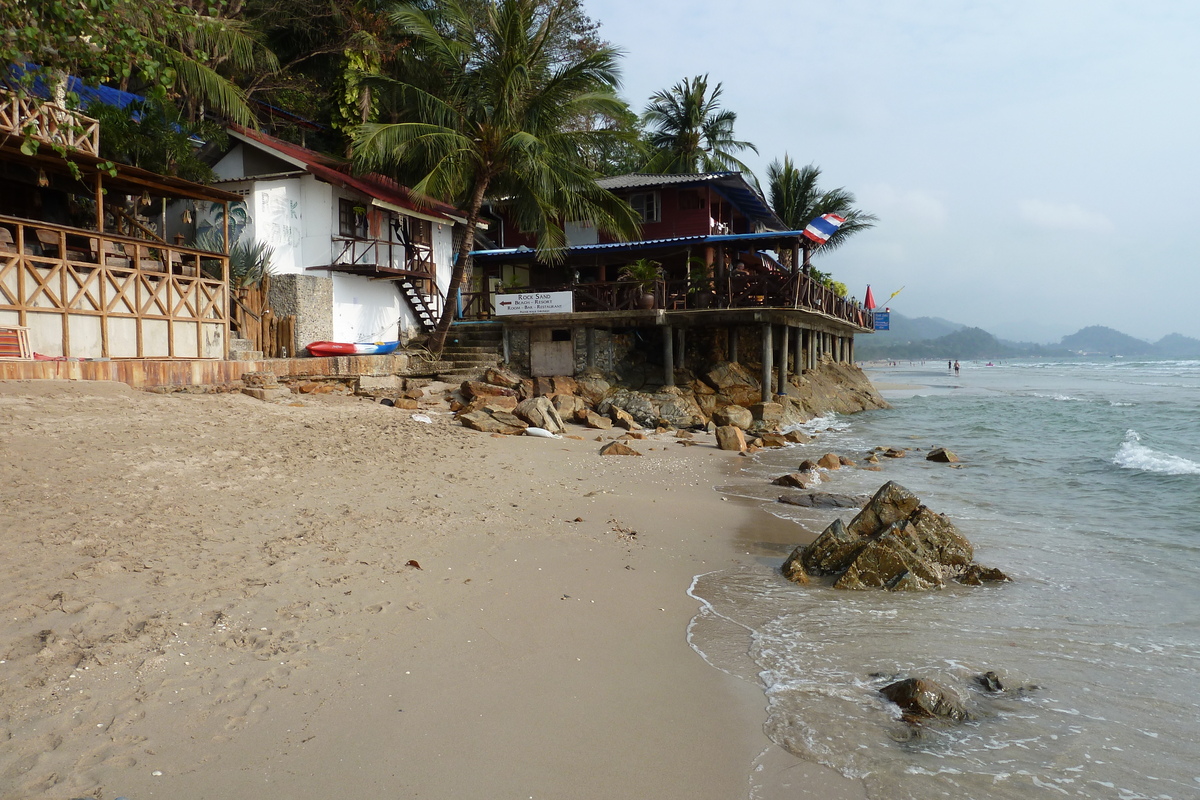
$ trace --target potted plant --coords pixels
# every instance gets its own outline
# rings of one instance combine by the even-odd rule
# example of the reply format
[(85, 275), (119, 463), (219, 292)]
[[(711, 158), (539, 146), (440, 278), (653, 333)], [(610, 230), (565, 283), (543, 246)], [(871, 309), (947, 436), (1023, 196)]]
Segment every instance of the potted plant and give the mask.
[(690, 305), (694, 308), (706, 309), (711, 307), (715, 298), (710, 266), (704, 259), (692, 256), (689, 260), (689, 285), (688, 292), (690, 299)]
[(661, 263), (647, 258), (641, 258), (621, 268), (619, 275), (621, 280), (636, 282), (642, 294), (638, 305), (644, 309), (652, 309), (655, 303), (654, 291), (656, 283), (661, 279), (663, 275)]

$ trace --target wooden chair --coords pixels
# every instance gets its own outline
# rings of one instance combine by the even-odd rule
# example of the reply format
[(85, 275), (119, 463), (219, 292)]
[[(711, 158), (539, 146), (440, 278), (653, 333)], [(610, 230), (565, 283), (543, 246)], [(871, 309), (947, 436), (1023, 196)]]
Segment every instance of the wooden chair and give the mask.
[(16, 254), (18, 252), (13, 235), (10, 229), (0, 225), (0, 253)]
[(41, 250), (41, 255), (48, 257), (58, 258), (62, 257), (60, 236), (57, 232), (45, 229), (35, 229), (35, 235)]
[(169, 250), (168, 256), (170, 267), (170, 271), (174, 274), (192, 277), (196, 277), (196, 266), (194, 260), (190, 263), (185, 263), (182, 254), (174, 250)]
[[(105, 240), (104, 244), (103, 263), (109, 266), (115, 266), (125, 268), (130, 267), (130, 259), (118, 243), (112, 240)], [(97, 260), (99, 263), (99, 239), (90, 237), (89, 242), (92, 252), (97, 255)]]

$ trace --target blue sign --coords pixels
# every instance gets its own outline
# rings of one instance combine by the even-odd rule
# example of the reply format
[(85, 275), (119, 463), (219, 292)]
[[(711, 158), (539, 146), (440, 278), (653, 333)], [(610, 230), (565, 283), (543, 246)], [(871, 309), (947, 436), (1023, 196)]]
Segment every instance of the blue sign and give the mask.
[(884, 311), (886, 312), (874, 312), (874, 331), (883, 331), (890, 330), (890, 312)]

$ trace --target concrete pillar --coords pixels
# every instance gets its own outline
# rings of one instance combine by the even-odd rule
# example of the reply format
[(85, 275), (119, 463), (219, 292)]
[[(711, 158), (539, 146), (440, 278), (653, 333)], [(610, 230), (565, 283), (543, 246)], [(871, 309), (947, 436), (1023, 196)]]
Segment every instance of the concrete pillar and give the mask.
[(681, 328), (677, 330), (676, 355), (677, 369), (686, 369), (686, 329)]
[(670, 326), (666, 326), (662, 327), (663, 337), (664, 386), (674, 386), (674, 349), (673, 345), (674, 329)]
[(794, 330), (793, 365), (793, 375), (798, 376), (802, 373), (803, 369), (801, 360), (802, 356), (802, 329), (796, 327)]
[(782, 334), (780, 342), (778, 393), (785, 394), (789, 375), (789, 341), (791, 333), (791, 327), (784, 325), (781, 332)]
[(589, 368), (594, 368), (596, 364), (596, 329), (588, 326), (585, 331), (586, 365)]
[(506, 325), (502, 330), (503, 358), (506, 365), (511, 361), (511, 351), (510, 330)]
[(848, 363), (854, 364), (855, 360), (854, 347), (855, 341), (853, 336), (848, 337)]
[(771, 399), (771, 386), (773, 371), (773, 327), (770, 323), (762, 324), (762, 353), (761, 357), (762, 363), (762, 401), (768, 403)]
[(729, 360), (734, 362), (738, 361), (739, 341), (739, 330), (735, 327), (728, 330), (729, 342)]

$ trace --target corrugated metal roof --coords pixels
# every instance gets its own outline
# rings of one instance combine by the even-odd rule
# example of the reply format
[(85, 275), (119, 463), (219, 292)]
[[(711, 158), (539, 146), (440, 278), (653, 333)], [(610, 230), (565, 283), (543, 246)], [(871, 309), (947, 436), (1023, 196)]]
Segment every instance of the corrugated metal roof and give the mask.
[(634, 173), (597, 179), (597, 184), (602, 188), (610, 190), (632, 188), (651, 187), (669, 185), (683, 185), (710, 181), (720, 178), (732, 176), (740, 177), (740, 173), (734, 172), (720, 172), (718, 173), (682, 174)]

